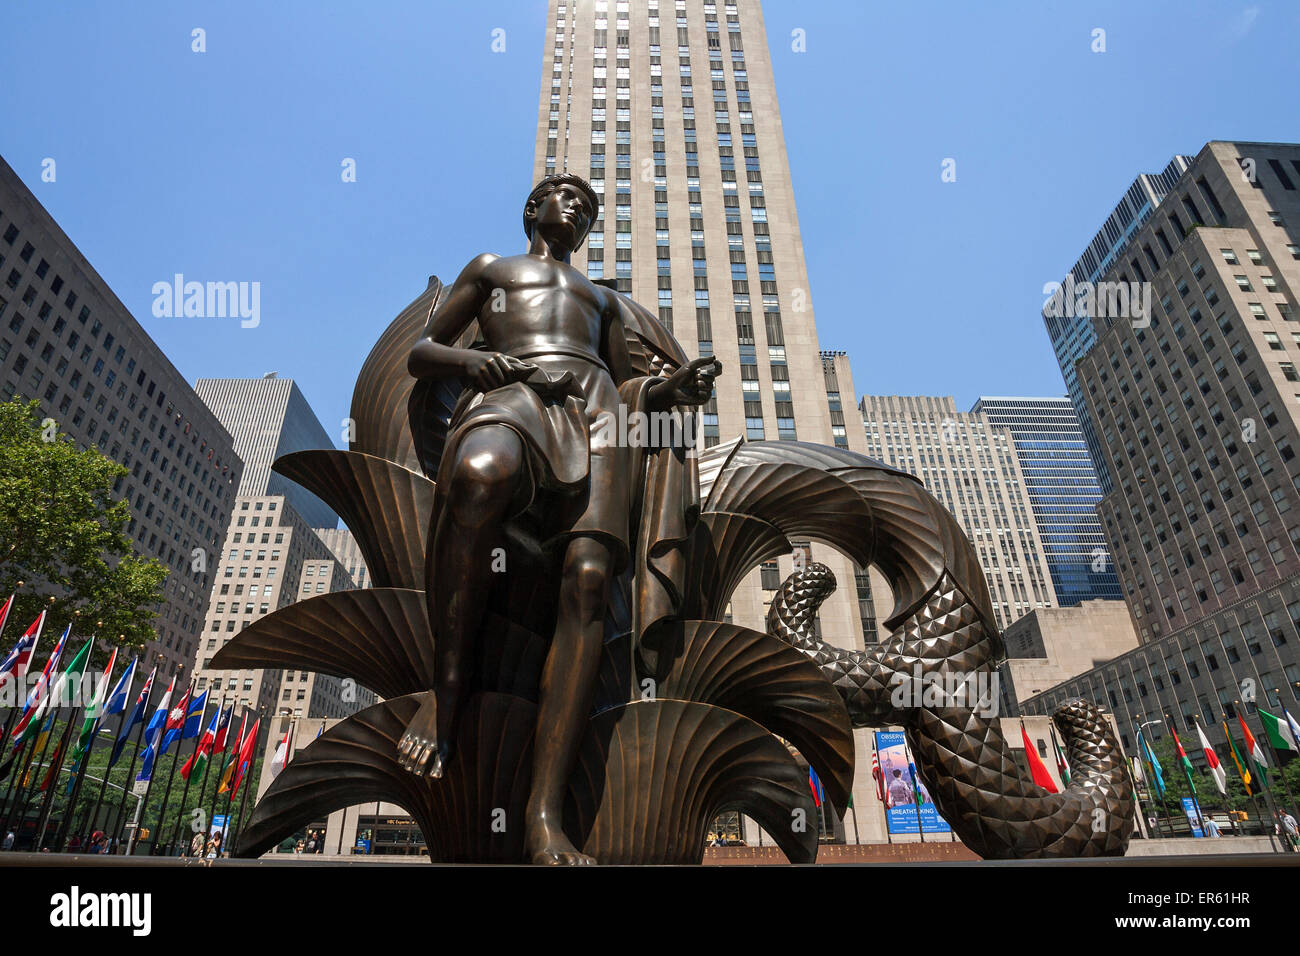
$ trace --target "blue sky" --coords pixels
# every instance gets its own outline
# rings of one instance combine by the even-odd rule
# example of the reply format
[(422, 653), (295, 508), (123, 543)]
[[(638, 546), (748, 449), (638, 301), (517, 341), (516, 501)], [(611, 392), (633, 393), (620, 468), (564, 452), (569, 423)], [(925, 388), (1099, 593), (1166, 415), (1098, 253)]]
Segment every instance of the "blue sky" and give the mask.
[[(296, 380), (336, 440), (356, 372), (377, 335), (434, 272), (449, 280), (477, 252), (522, 250), (519, 211), (531, 174), (546, 6), (543, 0), (343, 3), (8, 2), (0, 45), (6, 94), (0, 99), (0, 150), (186, 377), (259, 376), (273, 370)], [(963, 409), (981, 394), (1063, 394), (1064, 387), (1039, 316), (1043, 284), (1063, 276), (1137, 172), (1161, 170), (1175, 152), (1196, 153), (1208, 139), (1298, 141), (1300, 5), (1293, 2), (883, 3), (767, 0), (765, 14), (821, 344), (850, 352), (858, 393), (952, 394)], [(152, 285), (179, 272), (193, 279), (261, 282), (261, 324), (242, 329), (237, 319), (154, 318)], [(191, 29), (205, 29), (207, 52), (191, 52)], [(342, 159), (356, 159), (357, 182), (341, 182)], [(945, 158), (956, 159), (957, 182), (940, 181)], [(57, 181), (41, 182), (41, 162), (56, 160)], [(1106, 52), (1091, 52), (1093, 29), (1106, 30)], [(795, 28), (805, 31), (806, 53), (790, 48)], [(505, 52), (490, 49), (495, 28), (505, 30)]]

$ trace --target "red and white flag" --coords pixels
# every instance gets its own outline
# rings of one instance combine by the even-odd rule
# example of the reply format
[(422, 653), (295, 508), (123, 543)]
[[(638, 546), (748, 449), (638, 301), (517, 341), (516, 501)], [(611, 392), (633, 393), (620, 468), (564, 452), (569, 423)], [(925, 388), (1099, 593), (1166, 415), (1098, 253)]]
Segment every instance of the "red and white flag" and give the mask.
[(289, 761), (290, 737), (293, 725), (292, 721), (283, 738), (280, 742), (274, 755), (271, 766), (271, 772), (273, 778), (281, 772)]
[(1206, 757), (1209, 771), (1213, 777), (1217, 787), (1221, 793), (1226, 795), (1226, 773), (1219, 761), (1214, 749), (1206, 737), (1198, 722), (1196, 727), (1202, 748)]

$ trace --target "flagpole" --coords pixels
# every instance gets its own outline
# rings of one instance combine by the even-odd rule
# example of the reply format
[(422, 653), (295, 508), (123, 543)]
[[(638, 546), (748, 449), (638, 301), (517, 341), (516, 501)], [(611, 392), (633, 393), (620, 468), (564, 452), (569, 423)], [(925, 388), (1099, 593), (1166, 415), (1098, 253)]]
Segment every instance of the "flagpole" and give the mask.
[[(206, 784), (215, 755), (216, 735), (221, 733), (221, 715), (224, 709), (224, 695), (219, 699), (216, 714), (217, 727), (214, 733), (213, 747), (204, 763), (204, 770), (201, 788), (198, 798), (197, 809), (204, 810), (205, 824), (210, 833), (210, 820), (207, 816), (204, 804), (206, 793)], [(201, 746), (203, 739), (202, 734), (199, 739), (199, 746)]]
[[(63, 847), (69, 831), (83, 784), (90, 765), (90, 761), (99, 732), (102, 721), (100, 717), (108, 703), (107, 699), (112, 689), (112, 667), (115, 663), (117, 650), (110, 655), (106, 673), (102, 679), (102, 691), (104, 699), (100, 699), (100, 688), (96, 688), (94, 698), (91, 703), (96, 712), (91, 736), (79, 758), (79, 763), (73, 765), (70, 771), (74, 777), (65, 815), (56, 837), (56, 846)], [(91, 719), (88, 707), (86, 711), (85, 721)], [(77, 834), (81, 833), (81, 827), (77, 827)], [(84, 673), (83, 675), (83, 697), (84, 695)]]
[[(1224, 728), (1227, 735), (1229, 746), (1233, 753), (1234, 761), (1238, 766), (1239, 775), (1259, 821), (1264, 827), (1265, 813), (1260, 809), (1259, 795), (1256, 789), (1246, 781), (1244, 774), (1249, 774), (1249, 757), (1244, 758), (1238, 753), (1233, 740), (1232, 741), (1225, 714)], [(1240, 702), (1234, 702), (1234, 710)]]
[[(1268, 783), (1265, 775), (1267, 768), (1260, 774), (1263, 781), (1263, 789), (1266, 801), (1277, 822), (1278, 830), (1278, 836), (1285, 852), (1296, 852), (1296, 848), (1287, 835), (1281, 821), (1281, 814), (1277, 807), (1277, 803), (1272, 794), (1272, 788)], [(1278, 765), (1278, 771), (1277, 776), (1281, 778), (1289, 799), (1290, 792), (1286, 785), (1280, 762), (1270, 740), (1268, 740), (1269, 748), (1274, 754), (1274, 760)], [(1268, 736), (1267, 729), (1260, 717), (1261, 732), (1267, 741)]]
[[(226, 762), (223, 756), (221, 772), (214, 786), (214, 791), (212, 809), (209, 819), (214, 821), (219, 805), (221, 784), (226, 768)], [(239, 749), (242, 744), (242, 731), (247, 724), (242, 724), (240, 738), (235, 741), (234, 760), (238, 760)], [(221, 831), (223, 835), (223, 845), (230, 824), (229, 813), (229, 802), (228, 800), (227, 819)], [(233, 729), (234, 715), (234, 706), (233, 702), (230, 723)], [(227, 738), (227, 746), (229, 746), (229, 732)], [(209, 829), (209, 837), (211, 832), (211, 823)], [(246, 712), (243, 719), (246, 720)]]
[[(161, 747), (166, 731), (166, 718), (158, 728), (158, 735), (157, 742), (159, 750), (158, 756), (150, 766), (149, 775), (144, 794), (137, 806), (134, 823), (131, 834), (128, 840), (127, 855), (131, 857), (138, 842), (140, 826), (143, 821), (148, 800), (151, 793), (157, 761), (161, 758)], [(166, 692), (164, 692), (166, 703), (170, 706), (170, 693), (175, 686), (175, 672)], [(146, 718), (142, 715), (140, 735), (142, 739), (144, 731), (153, 718)]]
[[(146, 715), (148, 704), (148, 698), (146, 698), (134, 748), (128, 771), (124, 783), (124, 792), (115, 815), (112, 830), (107, 834), (111, 853), (113, 840), (118, 840), (120, 845), (120, 831), (126, 798), (132, 795), (133, 788), (132, 783), (136, 764), (143, 740), (143, 736), (147, 723)], [(123, 720), (129, 719), (124, 709)]]
[[(83, 820), (81, 828), (87, 840), (94, 834), (94, 824), (100, 810), (111, 770), (111, 763), (106, 762), (106, 766), (97, 798), (88, 817)], [(130, 683), (124, 690), (124, 706), (118, 728), (118, 734), (122, 729), (122, 724), (129, 719), (125, 702), (131, 699), (134, 682), (135, 671), (132, 671)], [(117, 738), (117, 732), (113, 736), (115, 743)], [(99, 737), (96, 731), (95, 738)], [(89, 763), (89, 755), (86, 762)], [(94, 739), (91, 744), (93, 748)], [(133, 663), (138, 662), (138, 658)]]
[(911, 755), (907, 739), (906, 728), (903, 732), (904, 749), (913, 789), (913, 801), (916, 811), (919, 835), (921, 844), (925, 842), (921, 809), (922, 805), (920, 785), (915, 769), (915, 763)]
[[(157, 838), (151, 840), (149, 856), (154, 856), (161, 843), (161, 837), (165, 822), (166, 811), (183, 741), (184, 726), (187, 719), (196, 680), (192, 679), (186, 694), (180, 706), (182, 713), (180, 731), (177, 738), (177, 750), (174, 755), (168, 777), (168, 781), (159, 813)], [(163, 756), (162, 749), (166, 739), (168, 720), (160, 731), (161, 736), (158, 760)]]
[(884, 768), (879, 758), (878, 742), (876, 737), (877, 731), (872, 730), (871, 735), (875, 765), (879, 771), (879, 777), (877, 784), (880, 800), (887, 839), (887, 844), (892, 844), (892, 833), (889, 825), (888, 806), (885, 796), (887, 792), (884, 776)]
[(11, 769), (16, 766), (19, 768), (14, 775), (12, 784), (5, 797), (3, 832), (9, 832), (12, 822), (12, 815), (17, 810), (25, 788), (22, 783), (28, 772), (39, 737), (39, 735), (33, 735), (30, 741), (20, 741), (11, 756)]
[[(1261, 784), (1260, 791), (1264, 799), (1264, 805), (1277, 821), (1278, 831), (1276, 835), (1273, 829), (1274, 823), (1271, 818), (1264, 827), (1270, 839), (1270, 845), (1274, 852), (1285, 852), (1292, 849), (1289, 842), (1281, 832), (1280, 818), (1267, 779), (1267, 767), (1260, 767), (1251, 750), (1244, 757), (1249, 762), (1254, 762)], [(1244, 709), (1239, 701), (1234, 701), (1234, 707), (1237, 711), (1239, 721), (1243, 729), (1243, 746), (1248, 746), (1250, 733), (1248, 726), (1244, 720)], [(1286, 845), (1279, 850), (1275, 836)]]
[[(50, 739), (53, 735), (53, 729), (57, 721), (57, 713), (59, 708), (55, 708), (51, 713), (50, 733), (45, 734), (45, 744), (35, 762), (37, 771), (49, 752)], [(27, 785), (21, 790), (20, 801), (14, 806), (22, 815), (19, 821), (19, 827), (25, 819), (29, 804), (31, 800), (31, 785)], [(33, 772), (29, 765), (33, 762), (29, 754), (27, 776)], [(35, 733), (35, 739), (39, 740), (41, 733), (38, 729)], [(33, 852), (39, 852), (39, 846), (33, 848)], [(42, 714), (41, 720), (45, 719)]]
[[(170, 856), (174, 847), (176, 838), (179, 832), (193, 775), (191, 766), (191, 773), (185, 777), (185, 786), (183, 790), (181, 803), (171, 840), (167, 843), (166, 855)], [(199, 733), (196, 740), (194, 753), (191, 755), (191, 759), (196, 758), (199, 744), (206, 729), (204, 725), (206, 720), (206, 698), (204, 698), (204, 704), (199, 721)], [(185, 724), (183, 724), (181, 730), (181, 741), (176, 754), (176, 760), (179, 761), (185, 730)], [(184, 723), (188, 723), (188, 711), (189, 705), (187, 702), (186, 707), (187, 713)]]
[(1194, 807), (1196, 811), (1202, 834), (1208, 836), (1205, 826), (1197, 793), (1189, 767), (1189, 760), (1185, 755), (1185, 750), (1182, 746), (1174, 728), (1174, 724), (1171, 716), (1166, 713), (1165, 718), (1170, 728), (1180, 752), (1180, 761), (1191, 792)]
[[(63, 732), (59, 746), (51, 760), (50, 768), (47, 774), (49, 784), (38, 815), (38, 837), (34, 852), (41, 852), (57, 787), (57, 780), (60, 775), (68, 744), (75, 721), (75, 714), (79, 708), (73, 708)], [(57, 846), (52, 852), (61, 852)]]
[[(241, 798), (241, 805), (239, 813), (239, 831), (233, 834), (232, 844), (228, 854), (232, 856), (242, 834), (245, 813), (249, 789), (256, 784), (246, 780), (244, 792)], [(248, 776), (253, 777), (253, 770), (257, 763), (258, 756), (264, 749), (262, 742), (262, 731), (259, 725), (248, 769)], [(265, 716), (266, 707), (264, 703), (259, 709), (259, 720)], [(268, 735), (270, 726), (268, 720), (267, 727)]]
[[(233, 832), (232, 810), (233, 806), (233, 784), (228, 792), (226, 821), (222, 829), (222, 851), (228, 851), (228, 842)], [(237, 772), (239, 758), (242, 751), (247, 724), (248, 711), (245, 706), (244, 712), (241, 716), (241, 729), (233, 753), (233, 758)], [(222, 778), (219, 778), (214, 796), (213, 815), (215, 817), (221, 791), (220, 789), (221, 781), (225, 774), (227, 768), (223, 767)], [(233, 726), (233, 710), (231, 722)]]
[[(1159, 796), (1159, 805), (1163, 813), (1157, 813), (1158, 819), (1162, 826), (1167, 825), (1170, 838), (1176, 838), (1177, 834), (1173, 817), (1166, 803), (1167, 795), (1167, 785), (1164, 785)], [(1146, 742), (1148, 755), (1155, 761), (1154, 750), (1149, 739)], [(1147, 723), (1154, 723), (1158, 722), (1165, 726), (1163, 719)], [(1154, 763), (1151, 768), (1154, 772)]]
[[(1296, 819), (1300, 821), (1300, 809), (1297, 805), (1295, 798), (1290, 789), (1284, 773), (1281, 757), (1270, 736), (1261, 716), (1260, 721), (1263, 733), (1278, 769), (1277, 775), (1282, 782), (1284, 791), (1291, 806), (1292, 812), (1296, 814)], [(1277, 696), (1279, 708), (1281, 709), (1280, 688), (1272, 688), (1273, 693)]]

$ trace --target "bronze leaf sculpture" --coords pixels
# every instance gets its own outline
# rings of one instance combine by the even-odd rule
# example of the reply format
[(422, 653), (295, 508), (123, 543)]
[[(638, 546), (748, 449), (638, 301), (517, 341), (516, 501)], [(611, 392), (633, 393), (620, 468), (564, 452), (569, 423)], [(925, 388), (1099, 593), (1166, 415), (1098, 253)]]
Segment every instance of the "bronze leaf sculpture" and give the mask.
[[(1080, 773), (1056, 801), (1021, 782), (994, 723), (962, 707), (898, 709), (890, 705), (889, 676), (920, 663), (928, 672), (992, 670), (1001, 647), (973, 549), (951, 517), (909, 476), (849, 451), (793, 442), (734, 442), (697, 452), (692, 409), (709, 397), (722, 366), (710, 357), (691, 361), (654, 314), (569, 264), (599, 210), (599, 196), (579, 177), (564, 173), (539, 182), (523, 208), (528, 250), (520, 256), (474, 258), (449, 289), (436, 280), (385, 331), (363, 365), (354, 393), (351, 449), (301, 452), (279, 459), (275, 468), (330, 503), (353, 531), (376, 586), (302, 601), (263, 618), (228, 642), (211, 661), (212, 668), (295, 667), (351, 678), (386, 699), (336, 725), (296, 755), (259, 801), (238, 846), (239, 856), (258, 856), (314, 817), (378, 798), (400, 804), (419, 821), (432, 859), (445, 862), (699, 863), (710, 822), (732, 808), (756, 819), (793, 863), (816, 859), (816, 817), (806, 773), (791, 747), (818, 771), (832, 804), (846, 806), (854, 772), (852, 726), (904, 725), (939, 808), (969, 847), (987, 858), (1123, 854), (1132, 823), (1132, 800), (1115, 739), (1086, 704), (1056, 716)], [(813, 610), (829, 590), (817, 575), (787, 583), (767, 634), (721, 621), (731, 593), (754, 566), (790, 550), (790, 534), (819, 538), (887, 574), (897, 601), (890, 641), (856, 657), (816, 644), (801, 624), (796, 605)], [(650, 420), (649, 437), (626, 426)]]

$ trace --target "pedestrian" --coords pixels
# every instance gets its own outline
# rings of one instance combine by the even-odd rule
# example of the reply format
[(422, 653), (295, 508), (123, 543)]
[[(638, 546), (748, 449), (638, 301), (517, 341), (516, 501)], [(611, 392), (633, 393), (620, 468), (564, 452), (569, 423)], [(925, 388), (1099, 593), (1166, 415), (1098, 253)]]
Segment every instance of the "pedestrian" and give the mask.
[(8, 851), (12, 850), (15, 842), (15, 833), (10, 829), (6, 834), (3, 841), (3, 851)]
[(202, 832), (196, 832), (193, 837), (191, 842), (190, 853), (194, 858), (202, 858), (205, 846), (205, 840)]
[(1213, 818), (1207, 816), (1205, 820), (1206, 830), (1206, 836), (1213, 838), (1218, 838), (1222, 836), (1221, 830)]
[(211, 860), (220, 858), (222, 850), (222, 832), (218, 831), (212, 836), (207, 845), (207, 849), (206, 858)]
[(1297, 824), (1297, 820), (1289, 813), (1283, 811), (1282, 816), (1282, 827), (1285, 832), (1288, 839), (1293, 846), (1300, 845), (1300, 825)]

